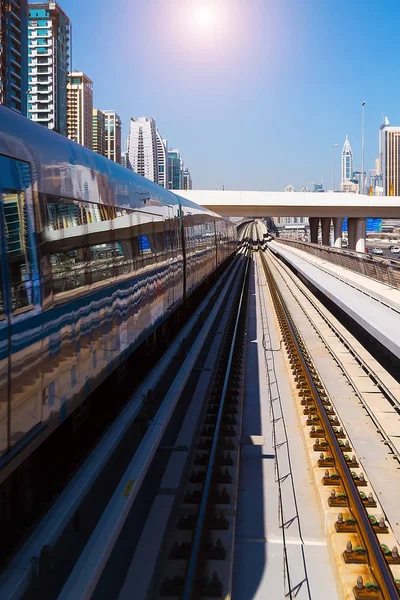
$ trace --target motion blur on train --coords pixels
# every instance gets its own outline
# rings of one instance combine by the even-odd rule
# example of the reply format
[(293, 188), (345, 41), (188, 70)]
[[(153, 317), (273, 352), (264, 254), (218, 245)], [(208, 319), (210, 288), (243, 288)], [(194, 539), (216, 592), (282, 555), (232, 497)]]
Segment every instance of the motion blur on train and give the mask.
[(159, 186), (123, 167), (5, 108), (0, 106), (0, 462), (0, 485), (64, 421), (212, 272), (237, 249), (236, 227), (229, 221)]

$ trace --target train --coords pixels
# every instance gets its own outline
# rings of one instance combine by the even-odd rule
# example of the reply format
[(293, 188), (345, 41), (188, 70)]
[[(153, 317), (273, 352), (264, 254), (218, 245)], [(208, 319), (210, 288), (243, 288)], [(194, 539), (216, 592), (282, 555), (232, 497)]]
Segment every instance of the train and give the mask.
[(114, 162), (0, 105), (0, 484), (73, 413), (98, 386), (178, 307), (191, 295), (205, 279), (237, 250), (237, 231), (233, 223)]

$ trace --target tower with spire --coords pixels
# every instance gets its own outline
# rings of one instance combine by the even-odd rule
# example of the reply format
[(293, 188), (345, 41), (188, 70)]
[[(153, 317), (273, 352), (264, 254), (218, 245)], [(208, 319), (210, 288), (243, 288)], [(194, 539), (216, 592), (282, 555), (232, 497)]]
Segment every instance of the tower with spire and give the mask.
[(342, 151), (341, 158), (341, 187), (343, 190), (343, 184), (351, 181), (353, 173), (353, 155), (349, 140), (346, 133), (346, 137)]

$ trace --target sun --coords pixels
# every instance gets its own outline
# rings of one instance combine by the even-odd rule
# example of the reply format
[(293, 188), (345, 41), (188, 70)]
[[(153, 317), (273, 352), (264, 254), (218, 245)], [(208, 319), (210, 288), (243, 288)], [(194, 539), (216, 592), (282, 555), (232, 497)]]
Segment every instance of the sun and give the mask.
[(198, 0), (192, 8), (190, 18), (193, 29), (199, 33), (208, 35), (213, 33), (215, 31), (218, 24), (218, 12), (216, 2), (211, 0)]

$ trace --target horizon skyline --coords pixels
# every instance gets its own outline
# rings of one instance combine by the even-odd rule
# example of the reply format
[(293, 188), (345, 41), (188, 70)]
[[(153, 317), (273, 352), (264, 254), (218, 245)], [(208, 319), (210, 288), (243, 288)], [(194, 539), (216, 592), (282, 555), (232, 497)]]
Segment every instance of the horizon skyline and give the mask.
[[(295, 0), (277, 1), (250, 0), (245, 7), (237, 0), (188, 0), (151, 0), (140, 6), (127, 6), (120, 0), (115, 0), (112, 14), (93, 0), (87, 0), (85, 8), (92, 16), (89, 28), (78, 0), (60, 0), (59, 4), (71, 20), (73, 31), (70, 69), (83, 72), (94, 81), (94, 107), (102, 110), (107, 106), (116, 111), (122, 119), (122, 150), (126, 149), (130, 117), (153, 117), (163, 137), (180, 150), (198, 189), (255, 189), (282, 190), (290, 183), (299, 189), (313, 181), (331, 181), (331, 145), (341, 143), (347, 133), (352, 143), (355, 168), (361, 166), (361, 103), (365, 99), (365, 171), (373, 170), (378, 156), (378, 133), (384, 114), (391, 115), (391, 123), (400, 122), (395, 85), (390, 95), (385, 93), (385, 73), (391, 71), (400, 43), (395, 36), (394, 17), (400, 15), (400, 8), (390, 0), (383, 15), (374, 7), (367, 15), (357, 10), (364, 5), (357, 0), (350, 7), (341, 0), (336, 7), (321, 6), (316, 0), (310, 0), (300, 12)], [(387, 26), (388, 34), (380, 43), (379, 54), (370, 31), (376, 33), (375, 18), (379, 12), (381, 26)], [(350, 53), (354, 63), (364, 54), (369, 57), (345, 75), (341, 70), (341, 58)], [(204, 6), (220, 12), (214, 20), (202, 14), (196, 25), (193, 20), (196, 10)], [(340, 185), (339, 152), (335, 156), (335, 189)], [(372, 86), (367, 80), (374, 71), (377, 75)], [(352, 28), (354, 15), (358, 16), (357, 27)], [(329, 36), (323, 34), (329, 18)], [(345, 49), (337, 42), (346, 37)], [(383, 52), (387, 61), (379, 60)], [(240, 137), (240, 152), (236, 147)]]

